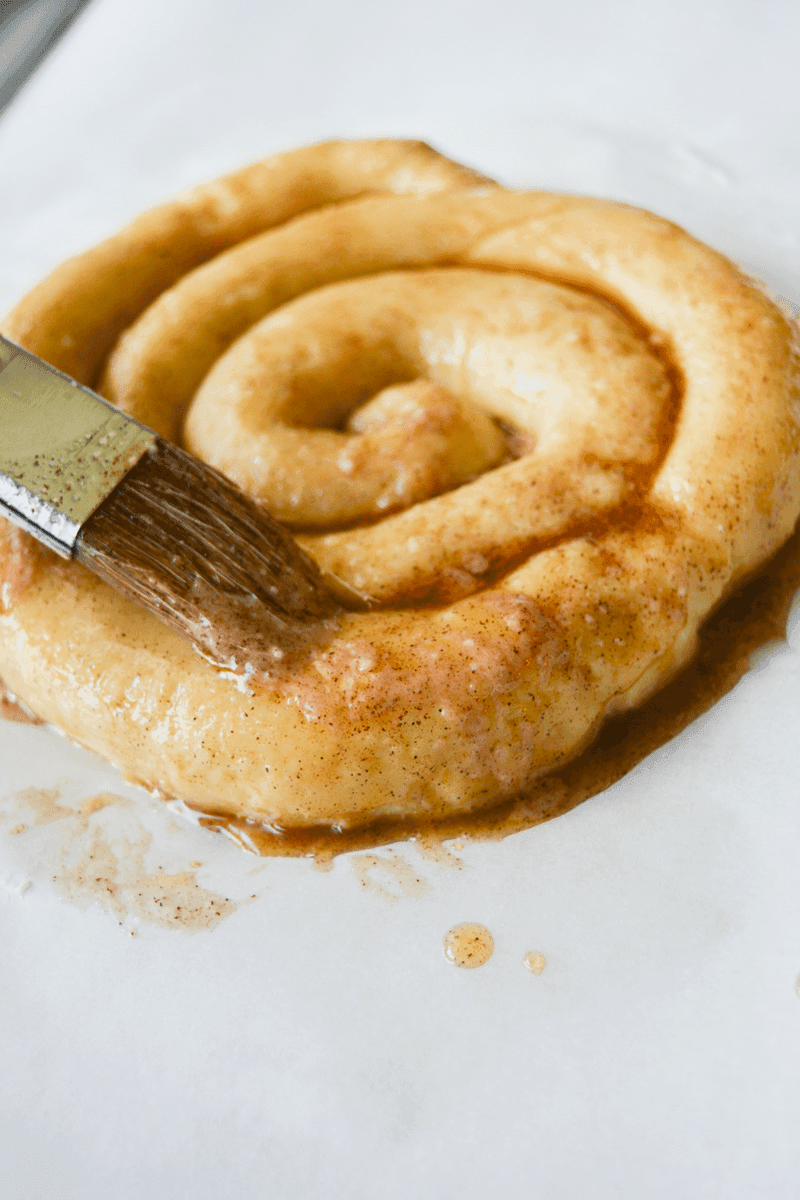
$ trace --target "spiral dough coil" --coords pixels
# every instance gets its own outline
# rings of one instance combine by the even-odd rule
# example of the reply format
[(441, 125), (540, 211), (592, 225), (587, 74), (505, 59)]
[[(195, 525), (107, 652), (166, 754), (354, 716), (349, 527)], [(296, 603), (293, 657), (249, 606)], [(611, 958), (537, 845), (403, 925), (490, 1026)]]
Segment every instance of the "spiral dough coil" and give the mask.
[(118, 764), (127, 775), (203, 809), (282, 827), (359, 825), (384, 817), (437, 817), (500, 801), (579, 753), (606, 717), (638, 705), (691, 658), (702, 621), (737, 582), (760, 566), (788, 538), (800, 510), (798, 359), (794, 325), (765, 294), (723, 257), (652, 214), (596, 199), (507, 191), (415, 142), (329, 143), (277, 156), (144, 215), (120, 234), (55, 271), (6, 319), (2, 330), (224, 472), (290, 526), (321, 566), (373, 600), (371, 611), (346, 613), (332, 641), (286, 677), (242, 687), (198, 658), (190, 646), (76, 567), (41, 557), (18, 533), (0, 532), (0, 676), (40, 716)]

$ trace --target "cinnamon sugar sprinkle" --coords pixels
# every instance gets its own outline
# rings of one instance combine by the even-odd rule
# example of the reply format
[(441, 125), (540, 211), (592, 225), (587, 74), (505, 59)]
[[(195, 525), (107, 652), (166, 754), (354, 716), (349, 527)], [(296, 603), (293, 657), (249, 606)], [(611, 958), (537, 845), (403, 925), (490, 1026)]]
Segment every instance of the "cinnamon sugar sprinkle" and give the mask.
[(201, 817), (201, 824), (222, 830), (253, 852), (268, 856), (313, 856), (323, 863), (340, 854), (412, 839), (418, 845), (453, 847), (456, 842), (499, 840), (560, 815), (611, 786), (655, 750), (673, 738), (732, 689), (749, 668), (751, 655), (763, 645), (784, 639), (789, 608), (800, 587), (800, 530), (796, 532), (759, 575), (729, 598), (701, 628), (698, 655), (682, 673), (637, 710), (607, 721), (590, 747), (556, 773), (541, 778), (518, 797), (491, 809), (436, 821), (387, 819), (367, 827), (335, 831), (322, 827), (282, 831), (264, 829), (252, 822), (211, 815)]

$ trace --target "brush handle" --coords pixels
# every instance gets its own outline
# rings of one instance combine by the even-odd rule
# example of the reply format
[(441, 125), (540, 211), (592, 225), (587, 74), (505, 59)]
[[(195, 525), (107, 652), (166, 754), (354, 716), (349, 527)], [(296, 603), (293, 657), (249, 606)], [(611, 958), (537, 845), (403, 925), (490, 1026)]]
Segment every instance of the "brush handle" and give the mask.
[(66, 558), (73, 557), (75, 544), (82, 526), (155, 441), (155, 433), (112, 406), (95, 393), (0, 335), (0, 513)]

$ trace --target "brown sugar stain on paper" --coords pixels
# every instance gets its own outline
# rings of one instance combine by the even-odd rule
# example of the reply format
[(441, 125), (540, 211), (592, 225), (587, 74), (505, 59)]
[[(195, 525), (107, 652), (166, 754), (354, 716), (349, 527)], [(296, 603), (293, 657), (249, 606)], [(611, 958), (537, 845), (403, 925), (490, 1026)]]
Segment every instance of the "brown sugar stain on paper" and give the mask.
[(456, 851), (463, 850), (463, 844), (457, 841), (448, 843), (441, 839), (428, 835), (421, 835), (412, 838), (412, 844), (422, 858), (439, 866), (450, 868), (459, 871), (463, 870), (463, 863)]
[(21, 832), (28, 828), (34, 828), (75, 817), (80, 815), (80, 811), (59, 802), (62, 794), (60, 786), (45, 788), (30, 787), (17, 792), (11, 797), (11, 801), (25, 810), (32, 810), (32, 816), (28, 815), (23, 825), (17, 827), (11, 832)]
[(393, 851), (382, 854), (356, 854), (350, 860), (350, 866), (362, 888), (392, 900), (402, 897), (417, 897), (425, 893), (429, 888), (429, 881), (402, 857)]
[[(402, 897), (419, 897), (430, 890), (431, 884), (428, 878), (404, 856), (396, 850), (390, 849), (380, 854), (356, 853), (349, 860), (351, 871), (362, 889), (392, 900)], [(425, 833), (411, 837), (406, 846), (413, 848), (424, 863), (461, 872), (463, 864), (455, 850), (464, 848), (459, 842), (447, 844), (440, 838)], [(324, 870), (332, 865), (333, 857), (321, 855), (314, 859)]]
[[(48, 878), (62, 898), (84, 910), (94, 903), (124, 926), (134, 922), (189, 932), (212, 929), (248, 900), (236, 901), (200, 884), (193, 868), (171, 872), (147, 865), (152, 856), (154, 836), (136, 817), (136, 803), (112, 793), (101, 793), (82, 802), (77, 808), (63, 801), (61, 788), (25, 788), (7, 799), (2, 809), (11, 822), (6, 832), (22, 835), (42, 826), (62, 823), (60, 844), (47, 854)], [(124, 811), (127, 819), (120, 830), (97, 818), (105, 810)]]

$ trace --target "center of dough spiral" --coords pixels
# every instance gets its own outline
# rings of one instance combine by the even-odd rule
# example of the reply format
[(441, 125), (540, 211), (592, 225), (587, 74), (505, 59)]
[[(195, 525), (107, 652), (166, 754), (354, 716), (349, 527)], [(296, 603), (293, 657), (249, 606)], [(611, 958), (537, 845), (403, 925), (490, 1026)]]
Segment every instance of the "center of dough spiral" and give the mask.
[(658, 457), (670, 384), (665, 367), (645, 338), (608, 304), (576, 290), (520, 275), (456, 268), (387, 274), (328, 286), (295, 300), (254, 326), (217, 362), (193, 400), (184, 429), (187, 445), (296, 530), (338, 528), (338, 532), (302, 539), (321, 565), (373, 599), (395, 604), (450, 580), (464, 594), (523, 547), (563, 534), (571, 525), (620, 503)]

